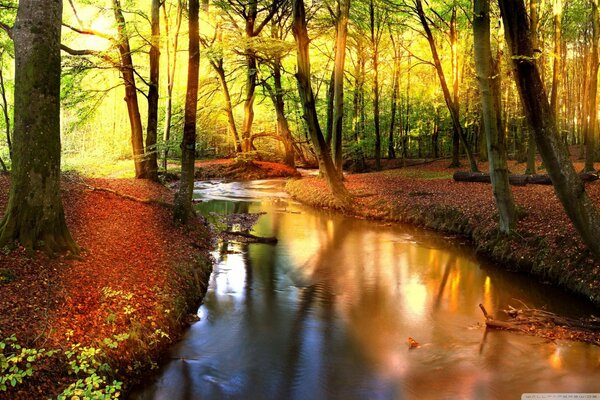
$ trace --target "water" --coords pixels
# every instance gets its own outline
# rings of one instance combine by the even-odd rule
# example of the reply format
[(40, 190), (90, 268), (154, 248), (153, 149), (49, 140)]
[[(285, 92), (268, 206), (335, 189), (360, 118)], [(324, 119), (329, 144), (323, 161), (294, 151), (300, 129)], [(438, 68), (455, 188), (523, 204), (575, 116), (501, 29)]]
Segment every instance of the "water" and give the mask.
[[(198, 313), (200, 321), (192, 325), (181, 342), (174, 346), (158, 378), (131, 396), (140, 399), (517, 399), (526, 392), (600, 392), (600, 347), (564, 341), (553, 342), (508, 332), (487, 331), (481, 327), (483, 318), (477, 304), (482, 303), (492, 314), (522, 301), (567, 316), (589, 315), (597, 311), (566, 293), (522, 275), (506, 272), (477, 259), (471, 250), (457, 239), (406, 227), (354, 219), (305, 207), (285, 197), (280, 180), (244, 183), (197, 183), (197, 195), (205, 201), (198, 206), (204, 213), (265, 212), (252, 232), (261, 236), (277, 236), (278, 245), (221, 243), (213, 254), (217, 260), (206, 297)], [(407, 337), (416, 339), (422, 346), (409, 351)]]

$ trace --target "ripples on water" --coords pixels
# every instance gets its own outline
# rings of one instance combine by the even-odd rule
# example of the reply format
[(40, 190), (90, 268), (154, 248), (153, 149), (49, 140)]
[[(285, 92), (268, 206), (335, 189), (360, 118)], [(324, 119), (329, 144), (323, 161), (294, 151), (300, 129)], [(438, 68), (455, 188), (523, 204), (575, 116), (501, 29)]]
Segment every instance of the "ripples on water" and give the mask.
[[(171, 361), (164, 366), (159, 377), (131, 397), (144, 399), (518, 399), (525, 392), (600, 392), (600, 352), (598, 347), (568, 342), (553, 342), (506, 332), (487, 332), (476, 324), (484, 322), (477, 304), (481, 303), (494, 313), (521, 300), (533, 307), (546, 307), (551, 311), (570, 316), (588, 315), (596, 310), (561, 291), (536, 283), (533, 279), (499, 270), (476, 259), (470, 250), (430, 232), (354, 219), (306, 208), (285, 197), (280, 180), (245, 183), (197, 183), (197, 195), (204, 201), (198, 206), (204, 213), (266, 212), (255, 226), (254, 234), (279, 237), (278, 245), (220, 243), (213, 254), (217, 260), (205, 300), (199, 312), (200, 319), (171, 351)], [(419, 349), (408, 350), (407, 339), (410, 335), (422, 344)]]

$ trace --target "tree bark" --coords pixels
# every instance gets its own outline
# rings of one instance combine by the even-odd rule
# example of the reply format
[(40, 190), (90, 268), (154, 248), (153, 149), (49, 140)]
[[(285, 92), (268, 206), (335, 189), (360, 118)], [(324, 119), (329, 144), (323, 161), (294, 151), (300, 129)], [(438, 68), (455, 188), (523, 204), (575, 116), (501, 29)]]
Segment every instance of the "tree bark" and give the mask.
[(316, 154), (320, 170), (324, 175), (332, 194), (345, 206), (349, 205), (350, 200), (350, 196), (343, 183), (342, 178), (337, 172), (332, 160), (330, 150), (326, 143), (319, 125), (314, 96), (310, 79), (311, 74), (310, 69), (309, 44), (310, 41), (308, 36), (307, 29), (305, 8), (303, 0), (293, 0), (293, 32), (296, 43), (297, 53), (297, 71), (296, 76), (299, 94), (303, 107), (304, 117), (312, 144)]
[(177, 55), (180, 28), (183, 18), (183, 5), (181, 0), (179, 0), (177, 7), (176, 25), (172, 44), (173, 56), (170, 55), (171, 44), (169, 32), (169, 19), (166, 9), (165, 2), (163, 2), (163, 12), (166, 37), (165, 46), (167, 54), (167, 96), (165, 110), (165, 116), (163, 138), (164, 151), (163, 154), (163, 169), (167, 171), (167, 162), (169, 150), (169, 146), (172, 118), (173, 91), (177, 61)]
[(478, 170), (477, 166), (471, 150), (465, 139), (460, 119), (458, 104), (456, 104), (449, 90), (441, 62), (439, 58), (435, 41), (426, 16), (422, 6), (422, 0), (415, 0), (416, 10), (420, 21), (425, 31), (432, 55), (434, 63), (440, 82), (445, 102), (449, 110), (453, 126), (453, 131), (459, 138), (462, 143), (469, 161), (471, 172), (477, 172)]
[(374, 0), (370, 0), (369, 7), (371, 42), (372, 60), (373, 72), (373, 105), (375, 137), (375, 170), (381, 170), (381, 138), (380, 127), (379, 82), (379, 44), (380, 38), (378, 30), (375, 25), (375, 9)]
[(498, 77), (498, 72), (494, 67), (491, 50), (490, 37), (489, 0), (474, 0), (474, 15), (473, 22), (474, 44), (475, 64), (480, 93), (485, 134), (486, 138), (490, 175), (493, 193), (499, 217), (499, 231), (505, 234), (509, 234), (516, 221), (516, 210), (512, 192), (510, 188), (505, 146), (501, 133), (500, 104), (500, 97)]
[(185, 108), (183, 137), (181, 147), (182, 153), (180, 185), (175, 199), (174, 210), (174, 220), (179, 223), (186, 224), (192, 214), (192, 201), (194, 181), (195, 159), (196, 131), (200, 53), (199, 42), (199, 0), (189, 0), (189, 44), (188, 51), (189, 55), (187, 85)]
[(149, 53), (149, 59), (150, 71), (148, 97), (148, 114), (147, 125), (145, 154), (147, 158), (147, 178), (156, 181), (158, 180), (158, 157), (157, 153), (158, 117), (159, 95), (160, 63), (160, 0), (152, 0), (151, 11), (151, 47)]
[(585, 162), (584, 171), (589, 172), (594, 171), (595, 152), (596, 142), (598, 115), (597, 87), (598, 85), (598, 65), (599, 61), (598, 48), (598, 42), (600, 34), (600, 21), (598, 13), (598, 0), (591, 0), (592, 12), (592, 44), (590, 58), (590, 72), (589, 76), (588, 103), (587, 107), (588, 113), (585, 132), (586, 140)]
[(516, 83), (527, 118), (534, 132), (538, 150), (552, 180), (556, 194), (576, 229), (580, 234), (583, 241), (596, 256), (600, 258), (600, 215), (594, 204), (585, 191), (583, 183), (575, 171), (570, 161), (567, 148), (560, 139), (558, 132), (554, 114), (550, 107), (543, 82), (534, 59), (533, 49), (528, 30), (527, 14), (523, 0), (498, 0), (505, 28), (505, 36), (510, 48), (514, 66)]
[(334, 70), (334, 90), (333, 103), (334, 101), (332, 131), (333, 135), (332, 146), (333, 160), (338, 173), (342, 174), (343, 167), (342, 150), (344, 102), (344, 90), (343, 86), (344, 80), (344, 69), (346, 53), (346, 46), (348, 31), (348, 24), (350, 5), (350, 0), (338, 0), (338, 12), (336, 46)]
[(400, 65), (400, 55), (398, 46), (395, 41), (393, 34), (390, 34), (390, 38), (393, 46), (394, 58), (392, 84), (392, 90), (389, 133), (388, 140), (388, 159), (396, 159), (395, 146), (395, 135), (397, 112), (397, 106), (399, 95)]
[(556, 120), (559, 121), (559, 113), (558, 94), (561, 71), (561, 29), (562, 7), (562, 0), (553, 0), (553, 13), (554, 35), (553, 75), (552, 79), (551, 96), (550, 105), (551, 103), (551, 108), (555, 114)]
[(60, 43), (61, 39), (62, 0), (20, 0), (13, 32), (15, 50), (14, 158), (8, 204), (4, 217), (0, 223), (0, 246), (11, 245), (15, 240), (31, 252), (35, 248), (41, 248), (50, 253), (68, 251), (75, 253), (79, 250), (67, 228), (61, 196), (60, 181), (60, 161), (61, 153), (60, 130), (60, 90), (61, 68)]
[(136, 178), (144, 179), (148, 177), (147, 166), (144, 149), (143, 134), (143, 130), (137, 94), (137, 89), (135, 79), (134, 68), (129, 40), (129, 36), (126, 27), (126, 22), (122, 10), (120, 0), (113, 0), (113, 11), (117, 25), (118, 41), (117, 46), (120, 54), (121, 62), (119, 69), (124, 83), (125, 91), (125, 101), (127, 105), (131, 131), (131, 137), (135, 169)]

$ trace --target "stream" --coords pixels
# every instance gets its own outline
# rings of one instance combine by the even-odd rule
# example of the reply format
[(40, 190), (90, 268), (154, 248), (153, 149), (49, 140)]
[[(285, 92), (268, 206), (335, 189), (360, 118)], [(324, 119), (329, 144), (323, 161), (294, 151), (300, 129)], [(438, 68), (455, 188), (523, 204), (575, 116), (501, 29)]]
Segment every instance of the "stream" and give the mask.
[[(522, 393), (549, 392), (571, 392), (600, 393), (600, 347), (567, 341), (551, 341), (509, 332), (487, 331), (481, 326), (484, 321), (479, 303), (498, 318), (509, 305), (541, 308), (570, 317), (598, 315), (598, 310), (568, 293), (524, 275), (508, 272), (476, 257), (466, 240), (404, 226), (361, 220), (304, 206), (290, 199), (283, 191), (283, 179), (239, 183), (197, 182), (195, 196), (203, 200), (197, 207), (203, 213), (263, 213), (251, 233), (261, 236), (276, 236), (278, 244), (219, 243), (212, 254), (216, 261), (204, 302), (198, 311), (199, 320), (190, 327), (182, 340), (170, 349), (170, 358), (155, 379), (132, 394), (131, 399), (518, 399)], [(421, 347), (409, 350), (407, 340), (411, 336)]]

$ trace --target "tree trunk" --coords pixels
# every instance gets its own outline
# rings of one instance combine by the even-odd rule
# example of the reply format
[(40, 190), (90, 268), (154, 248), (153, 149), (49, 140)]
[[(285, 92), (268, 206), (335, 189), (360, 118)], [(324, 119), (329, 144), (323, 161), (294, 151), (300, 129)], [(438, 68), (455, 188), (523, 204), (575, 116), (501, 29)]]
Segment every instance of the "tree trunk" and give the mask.
[(551, 94), (551, 108), (555, 114), (556, 120), (558, 123), (559, 119), (558, 90), (560, 81), (561, 61), (561, 29), (562, 7), (562, 0), (553, 0), (553, 12), (554, 34), (554, 51), (553, 72)]
[(228, 129), (233, 139), (236, 153), (241, 152), (241, 144), (235, 120), (230, 93), (223, 64), (223, 60), (221, 57), (219, 60), (212, 62), (213, 68), (217, 74), (224, 98), (225, 104), (225, 111), (227, 116), (228, 122)]
[(395, 137), (394, 133), (396, 126), (397, 105), (399, 94), (400, 65), (400, 56), (398, 47), (395, 42), (393, 35), (392, 33), (390, 36), (393, 45), (394, 55), (394, 61), (392, 83), (392, 92), (390, 116), (390, 122), (388, 142), (388, 159), (396, 159), (395, 148)]
[(163, 137), (164, 152), (163, 153), (163, 169), (167, 171), (167, 162), (169, 150), (169, 145), (171, 128), (172, 116), (173, 89), (174, 85), (177, 57), (179, 34), (181, 25), (183, 18), (183, 5), (181, 0), (178, 1), (177, 9), (176, 26), (172, 43), (173, 53), (173, 57), (171, 57), (170, 51), (171, 45), (169, 35), (169, 21), (166, 9), (165, 2), (163, 2), (163, 8), (166, 38), (165, 45), (167, 52), (167, 97), (165, 109), (165, 117)]
[(342, 177), (337, 173), (331, 157), (330, 150), (326, 143), (319, 125), (317, 111), (316, 113), (315, 101), (310, 79), (310, 73), (309, 40), (307, 30), (305, 8), (303, 0), (293, 0), (293, 33), (295, 38), (297, 50), (297, 70), (296, 77), (298, 84), (298, 89), (304, 112), (304, 118), (306, 122), (311, 140), (318, 160), (320, 171), (324, 174), (328, 184), (332, 193), (344, 206), (349, 205), (350, 200), (350, 196), (342, 181)]
[(369, 6), (370, 14), (370, 21), (371, 43), (372, 55), (373, 77), (373, 96), (374, 94), (373, 103), (374, 122), (375, 136), (375, 170), (381, 170), (381, 144), (380, 121), (379, 98), (379, 70), (378, 66), (379, 62), (378, 58), (379, 36), (378, 32), (376, 32), (375, 21), (375, 11), (374, 0), (370, 0)]
[(179, 187), (175, 200), (174, 213), (174, 221), (181, 223), (186, 224), (192, 214), (192, 201), (194, 181), (195, 161), (196, 129), (199, 71), (200, 56), (199, 41), (199, 0), (189, 0), (189, 46), (188, 50), (189, 56), (187, 86), (185, 108), (183, 136), (181, 147), (182, 152), (181, 171), (181, 175)]
[(509, 234), (516, 221), (516, 209), (511, 189), (509, 183), (509, 179), (504, 142), (501, 132), (502, 123), (500, 117), (500, 95), (498, 77), (498, 72), (494, 67), (491, 50), (490, 37), (489, 0), (474, 0), (474, 12), (473, 25), (475, 62), (482, 106), (482, 110), (489, 162), (489, 166), (492, 188), (499, 216), (499, 231), (505, 234)]
[[(457, 17), (456, 12), (456, 7), (453, 7), (451, 16), (450, 25), (451, 60), (452, 70), (452, 86), (453, 90), (452, 95), (454, 107), (456, 108), (456, 114), (460, 115), (459, 91), (458, 78), (458, 42), (456, 20)], [(452, 146), (452, 160), (451, 167), (460, 167), (460, 145), (461, 139), (466, 146), (467, 144), (465, 138), (461, 138), (460, 129), (453, 129)]]
[(160, 0), (152, 0), (151, 15), (151, 30), (152, 34), (151, 41), (151, 47), (149, 53), (149, 59), (150, 71), (148, 97), (148, 113), (145, 154), (147, 158), (147, 178), (156, 181), (158, 180), (158, 158), (157, 153), (158, 117), (159, 95), (160, 63)]
[(146, 159), (144, 151), (143, 130), (137, 94), (137, 89), (135, 79), (134, 68), (129, 41), (129, 37), (126, 28), (126, 23), (122, 11), (120, 0), (113, 0), (113, 8), (115, 19), (117, 23), (118, 41), (118, 49), (120, 54), (121, 62), (119, 67), (124, 84), (125, 90), (125, 101), (127, 105), (131, 131), (131, 136), (136, 178), (144, 179), (148, 177)]
[(567, 214), (580, 234), (583, 241), (596, 256), (600, 256), (600, 215), (586, 192), (582, 181), (575, 171), (570, 161), (568, 152), (566, 147), (559, 137), (554, 115), (549, 105), (545, 89), (536, 64), (533, 60), (533, 50), (528, 31), (527, 15), (523, 0), (499, 0), (502, 17), (504, 22), (506, 39), (509, 44), (515, 70), (515, 78), (520, 97), (528, 120), (534, 132), (538, 150), (552, 180), (555, 191)]
[(597, 129), (598, 113), (597, 88), (598, 84), (598, 64), (599, 60), (598, 49), (598, 42), (600, 34), (600, 22), (598, 12), (598, 0), (591, 0), (592, 10), (592, 44), (590, 58), (590, 72), (589, 76), (588, 103), (587, 107), (588, 113), (585, 133), (586, 139), (586, 149), (584, 171), (589, 172), (594, 171), (595, 151)]
[(77, 253), (78, 249), (66, 225), (60, 190), (60, 160), (61, 154), (60, 131), (60, 96), (61, 58), (60, 54), (62, 7), (62, 0), (47, 0), (42, 6), (38, 0), (20, 0), (13, 34), (15, 49), (14, 158), (8, 204), (4, 217), (0, 223), (0, 246), (10, 245), (17, 241), (27, 249), (41, 248), (50, 253), (66, 251)]
[(338, 0), (338, 12), (336, 46), (334, 70), (333, 122), (332, 127), (333, 138), (332, 145), (333, 160), (338, 173), (342, 174), (343, 167), (342, 150), (343, 126), (344, 94), (343, 84), (344, 82), (344, 69), (346, 53), (346, 44), (348, 32), (348, 24), (350, 5), (350, 0)]
[(463, 145), (466, 154), (469, 161), (471, 172), (477, 172), (478, 170), (477, 165), (473, 156), (470, 148), (465, 139), (460, 119), (458, 104), (455, 103), (449, 90), (441, 62), (439, 58), (436, 45), (426, 16), (422, 6), (422, 0), (415, 0), (416, 8), (421, 24), (425, 31), (432, 55), (434, 63), (440, 82), (445, 102), (449, 110), (453, 126), (453, 133), (458, 136)]
[(0, 55), (0, 60), (2, 60), (0, 64), (0, 93), (2, 101), (2, 107), (5, 125), (6, 141), (9, 153), (9, 157), (12, 163), (13, 157), (13, 153), (11, 135), (11, 123), (8, 103), (6, 95), (6, 89), (4, 81), (3, 69), (3, 54)]

